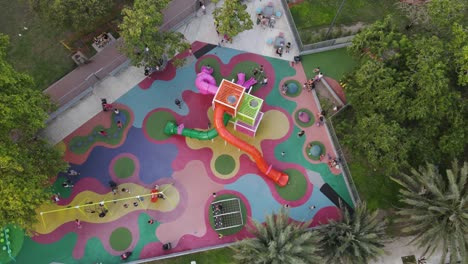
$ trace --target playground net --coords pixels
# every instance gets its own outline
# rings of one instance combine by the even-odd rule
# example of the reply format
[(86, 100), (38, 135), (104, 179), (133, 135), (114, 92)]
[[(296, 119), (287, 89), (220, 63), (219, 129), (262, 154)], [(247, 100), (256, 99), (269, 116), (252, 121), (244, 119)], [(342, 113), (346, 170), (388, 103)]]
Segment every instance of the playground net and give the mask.
[(240, 200), (237, 198), (229, 198), (231, 199), (226, 199), (213, 202), (211, 206), (213, 214), (213, 220), (216, 231), (237, 227), (243, 225), (243, 218), (241, 208)]

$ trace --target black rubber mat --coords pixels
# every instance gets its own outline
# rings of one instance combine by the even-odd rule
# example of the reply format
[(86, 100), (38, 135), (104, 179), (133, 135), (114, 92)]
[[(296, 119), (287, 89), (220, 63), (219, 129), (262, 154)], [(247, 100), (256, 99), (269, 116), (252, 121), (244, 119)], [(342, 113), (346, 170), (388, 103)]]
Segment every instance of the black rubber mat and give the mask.
[(338, 207), (340, 207), (340, 203), (341, 201), (341, 206), (346, 208), (350, 214), (353, 214), (354, 213), (354, 209), (350, 206), (337, 194), (335, 190), (330, 187), (326, 182), (320, 189), (321, 192), (327, 197)]
[(197, 59), (201, 57), (216, 47), (218, 46), (211, 44), (206, 44), (205, 46), (198, 50), (194, 52), (193, 53), (193, 54), (195, 57)]

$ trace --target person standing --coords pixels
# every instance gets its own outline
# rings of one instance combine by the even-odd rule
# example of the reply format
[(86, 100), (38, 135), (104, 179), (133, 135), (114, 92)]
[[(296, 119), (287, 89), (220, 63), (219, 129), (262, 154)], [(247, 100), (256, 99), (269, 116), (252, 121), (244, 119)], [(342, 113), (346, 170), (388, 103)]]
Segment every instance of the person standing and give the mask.
[(287, 42), (285, 49), (285, 52), (288, 53), (290, 52), (291, 44), (290, 42)]
[(104, 137), (108, 137), (108, 135), (106, 131), (105, 130), (101, 130), (100, 129), (99, 134)]
[(179, 99), (175, 99), (174, 103), (175, 103), (176, 106), (180, 109), (181, 109), (181, 101)]
[(302, 130), (298, 133), (298, 137), (302, 137), (305, 133), (305, 132), (306, 131)]
[(202, 10), (203, 14), (206, 14), (206, 7), (203, 1), (199, 0), (201, 1), (199, 1), (200, 7)]
[(75, 219), (75, 223), (77, 227), (77, 228), (81, 229), (82, 227), (81, 221), (79, 219)]

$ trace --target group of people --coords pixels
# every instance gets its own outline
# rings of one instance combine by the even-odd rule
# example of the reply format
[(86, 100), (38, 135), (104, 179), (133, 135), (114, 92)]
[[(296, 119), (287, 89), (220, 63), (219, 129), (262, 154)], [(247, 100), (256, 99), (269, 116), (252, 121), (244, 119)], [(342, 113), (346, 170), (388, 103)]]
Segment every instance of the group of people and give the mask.
[(311, 92), (316, 87), (316, 83), (320, 81), (323, 77), (323, 75), (321, 71), (320, 72), (320, 67), (317, 67), (314, 71), (315, 76), (314, 78), (310, 78), (306, 83), (304, 83), (303, 87), (309, 92)]
[(270, 28), (274, 28), (276, 21), (274, 16), (268, 17), (265, 16), (261, 14), (259, 14), (257, 15), (256, 24), (262, 26), (264, 29), (268, 27)]
[(278, 46), (276, 50), (276, 54), (280, 56), (281, 58), (284, 52), (286, 53), (289, 53), (291, 48), (291, 43), (289, 42), (287, 42), (285, 46), (284, 43), (282, 43)]
[(102, 48), (108, 44), (111, 40), (111, 39), (108, 34), (108, 33), (103, 32), (102, 34), (96, 37), (94, 37), (94, 43), (98, 48)]

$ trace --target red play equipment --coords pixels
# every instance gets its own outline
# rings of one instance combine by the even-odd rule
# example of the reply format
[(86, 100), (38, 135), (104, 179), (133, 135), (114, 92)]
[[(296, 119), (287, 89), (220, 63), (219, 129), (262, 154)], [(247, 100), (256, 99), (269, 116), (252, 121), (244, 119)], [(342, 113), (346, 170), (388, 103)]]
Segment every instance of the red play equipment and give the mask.
[(158, 193), (160, 192), (156, 189), (152, 189), (154, 190), (151, 190), (151, 202), (153, 203), (157, 202), (158, 198)]
[(279, 185), (283, 187), (287, 185), (289, 178), (287, 174), (276, 170), (272, 168), (272, 166), (267, 163), (258, 149), (244, 141), (236, 137), (229, 132), (224, 125), (223, 121), (223, 117), (225, 112), (229, 111), (224, 105), (219, 104), (215, 106), (214, 117), (214, 125), (220, 137), (221, 137), (227, 142), (233, 145), (249, 154), (254, 160), (259, 170), (263, 173), (269, 178)]

